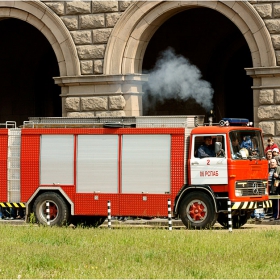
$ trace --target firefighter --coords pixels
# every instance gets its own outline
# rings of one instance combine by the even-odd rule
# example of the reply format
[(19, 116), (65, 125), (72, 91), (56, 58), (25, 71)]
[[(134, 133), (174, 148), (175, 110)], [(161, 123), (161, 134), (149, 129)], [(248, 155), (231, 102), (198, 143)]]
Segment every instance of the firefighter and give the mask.
[(235, 139), (232, 139), (231, 144), (232, 142), (232, 149), (234, 154), (239, 152), (239, 151), (241, 148), (239, 144), (239, 142), (237, 138), (233, 138)]
[(245, 136), (243, 139), (242, 143), (241, 144), (241, 148), (245, 148), (249, 151), (252, 150), (252, 142), (250, 136)]
[(205, 136), (204, 139), (204, 144), (199, 147), (198, 150), (198, 156), (199, 158), (210, 157), (216, 157), (216, 154), (213, 147), (212, 142), (212, 137), (210, 136)]

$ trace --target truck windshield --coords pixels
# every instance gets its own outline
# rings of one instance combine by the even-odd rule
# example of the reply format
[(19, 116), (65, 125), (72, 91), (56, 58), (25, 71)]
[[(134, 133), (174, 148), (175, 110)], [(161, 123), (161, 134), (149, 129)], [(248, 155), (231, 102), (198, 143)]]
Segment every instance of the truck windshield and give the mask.
[(257, 158), (265, 158), (263, 144), (261, 134), (262, 133), (258, 130), (238, 130), (234, 131), (231, 131), (229, 135), (230, 137), (230, 142), (231, 154), (233, 159), (240, 159), (240, 160), (244, 159)]

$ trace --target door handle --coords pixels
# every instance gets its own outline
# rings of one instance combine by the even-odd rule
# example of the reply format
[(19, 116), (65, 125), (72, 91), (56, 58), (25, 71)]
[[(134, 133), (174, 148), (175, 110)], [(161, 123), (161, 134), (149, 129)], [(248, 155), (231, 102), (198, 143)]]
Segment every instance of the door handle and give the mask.
[(191, 164), (194, 165), (198, 165), (200, 163), (196, 162), (192, 162)]

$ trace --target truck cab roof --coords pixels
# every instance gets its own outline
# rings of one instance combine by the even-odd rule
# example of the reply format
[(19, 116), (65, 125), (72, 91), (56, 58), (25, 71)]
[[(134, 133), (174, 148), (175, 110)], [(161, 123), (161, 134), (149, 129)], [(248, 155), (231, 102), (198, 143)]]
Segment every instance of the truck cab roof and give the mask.
[(191, 135), (192, 134), (216, 134), (229, 133), (230, 131), (237, 130), (261, 130), (260, 128), (244, 126), (200, 126), (192, 129)]

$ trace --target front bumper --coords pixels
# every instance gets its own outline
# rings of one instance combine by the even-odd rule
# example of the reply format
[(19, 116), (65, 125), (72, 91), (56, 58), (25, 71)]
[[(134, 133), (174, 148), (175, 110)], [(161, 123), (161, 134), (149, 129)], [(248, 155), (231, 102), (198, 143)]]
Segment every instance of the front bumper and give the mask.
[[(258, 202), (260, 201), (254, 202), (236, 202), (232, 204), (232, 210), (242, 210), (249, 209), (266, 208), (271, 208), (272, 206), (272, 201), (270, 200), (266, 201)], [(280, 196), (279, 197), (280, 199)]]

